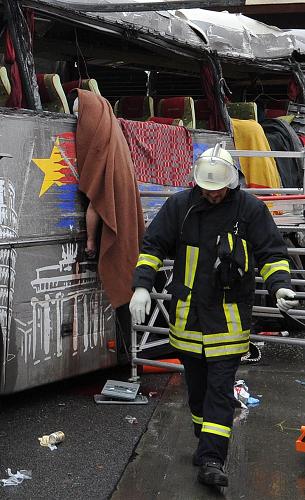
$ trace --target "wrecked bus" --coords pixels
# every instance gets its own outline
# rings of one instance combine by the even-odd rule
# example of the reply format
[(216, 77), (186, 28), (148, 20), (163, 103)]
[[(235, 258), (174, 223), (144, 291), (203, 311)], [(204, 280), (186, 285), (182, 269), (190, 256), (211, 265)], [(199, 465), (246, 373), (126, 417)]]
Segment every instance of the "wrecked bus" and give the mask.
[[(234, 148), (230, 118), (227, 104), (228, 94), (232, 102), (255, 101), (261, 96), (274, 111), (274, 103), (284, 106), (291, 99), (286, 90), (294, 87), (296, 104), (304, 103), (305, 82), (302, 67), (302, 55), (293, 36), (257, 23), (259, 37), (254, 33), (252, 39), (242, 24), (230, 29), (224, 14), (205, 11), (204, 22), (199, 11), (138, 11), (138, 4), (128, 12), (111, 10), (111, 1), (106, 9), (92, 0), (76, 9), (75, 2), (42, 0), (20, 1), (2, 0), (0, 4), (0, 14), (2, 21), (0, 84), (0, 170), (1, 240), (0, 361), (0, 394), (6, 394), (117, 364), (120, 350), (128, 349), (130, 326), (127, 309), (113, 310), (97, 277), (96, 264), (85, 254), (86, 238), (85, 217), (86, 201), (79, 192), (75, 145), (76, 118), (70, 112), (67, 97), (70, 89), (80, 86), (101, 94), (109, 100), (117, 116), (144, 121), (156, 114), (161, 99), (185, 96), (182, 122), (191, 131), (195, 155), (223, 139), (230, 150)], [(165, 199), (145, 194), (142, 199), (145, 222), (149, 222)], [(140, 191), (174, 192), (177, 187), (139, 182)], [(132, 98), (128, 109), (124, 107), (124, 97)], [(142, 96), (140, 115), (137, 96)], [(300, 190), (302, 186), (293, 186), (292, 193)]]

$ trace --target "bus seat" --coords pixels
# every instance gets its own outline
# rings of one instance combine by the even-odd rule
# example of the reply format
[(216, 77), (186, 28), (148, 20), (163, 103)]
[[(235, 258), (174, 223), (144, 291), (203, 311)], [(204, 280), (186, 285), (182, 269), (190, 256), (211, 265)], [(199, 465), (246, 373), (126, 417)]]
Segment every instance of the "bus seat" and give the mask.
[(199, 129), (208, 129), (208, 123), (210, 111), (207, 99), (202, 98), (194, 101), (195, 114), (196, 122), (196, 127)]
[(265, 110), (265, 114), (266, 118), (277, 118), (277, 117), (286, 115), (289, 103), (289, 100), (282, 99), (284, 100), (278, 100), (270, 101), (266, 103)]
[(152, 97), (148, 96), (123, 96), (115, 103), (114, 108), (114, 114), (119, 117), (131, 120), (142, 121), (146, 121), (149, 117), (154, 115), (154, 110), (153, 101)]
[(246, 120), (251, 119), (257, 121), (258, 121), (257, 105), (256, 102), (228, 102), (226, 105), (228, 113), (231, 118), (241, 119)]
[(101, 95), (98, 85), (97, 81), (95, 79), (89, 78), (91, 79), (84, 79), (76, 80), (68, 82), (63, 82), (62, 85), (66, 95), (74, 89), (79, 88), (85, 90), (91, 91), (97, 95)]
[(1, 107), (5, 107), (9, 96), (10, 96), (11, 92), (11, 85), (8, 76), (7, 71), (5, 66), (0, 66), (0, 105)]
[(52, 74), (39, 73), (37, 76), (37, 80), (39, 91), (40, 96), (43, 109), (47, 111), (51, 111), (61, 113), (70, 113), (68, 103), (58, 74)]
[(158, 111), (157, 115), (161, 117), (170, 117), (175, 118), (182, 119), (185, 127), (192, 129), (196, 128), (196, 124), (194, 104), (193, 97), (188, 97), (180, 96), (178, 97), (166, 98), (159, 101), (158, 107)]
[(183, 120), (178, 118), (174, 118), (156, 117), (152, 116), (146, 121), (152, 121), (152, 122), (164, 124), (178, 126), (183, 126)]
[(278, 118), (278, 117), (286, 115), (286, 110), (284, 109), (267, 109), (269, 108), (265, 109), (265, 114), (266, 118), (270, 119), (274, 118)]

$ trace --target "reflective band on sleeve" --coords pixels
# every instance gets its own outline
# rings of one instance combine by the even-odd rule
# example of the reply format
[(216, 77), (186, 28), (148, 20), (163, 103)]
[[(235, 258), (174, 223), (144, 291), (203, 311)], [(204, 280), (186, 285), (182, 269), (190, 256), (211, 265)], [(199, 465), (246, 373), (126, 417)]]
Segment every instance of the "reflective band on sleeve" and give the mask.
[(235, 303), (227, 303), (223, 302), (223, 306), (229, 333), (238, 333), (242, 331), (241, 322), (240, 316), (237, 304)]
[(270, 263), (266, 263), (260, 271), (260, 273), (264, 281), (265, 281), (274, 273), (278, 271), (285, 271), (289, 273), (290, 273), (289, 264), (287, 260), (281, 260), (279, 261)]
[[(197, 247), (187, 246), (186, 251), (185, 274), (184, 281), (184, 285), (191, 289), (192, 289), (193, 285), (198, 262), (199, 248)], [(177, 301), (176, 312), (176, 317), (175, 326), (181, 331), (185, 329), (186, 324), (190, 306), (191, 298), (191, 291), (187, 297), (186, 302), (180, 299)]]
[(231, 428), (214, 423), (210, 422), (203, 422), (202, 425), (202, 432), (205, 432), (218, 435), (225, 437), (229, 439), (231, 435)]
[(157, 257), (153, 255), (147, 254), (140, 254), (137, 262), (136, 267), (138, 267), (142, 265), (146, 265), (151, 267), (156, 271), (160, 270), (159, 269), (163, 264), (163, 262)]
[(192, 416), (192, 421), (196, 424), (200, 424), (201, 426), (203, 422), (203, 418), (195, 415), (193, 413)]
[(248, 270), (248, 264), (249, 266), (248, 262), (249, 260), (248, 255), (247, 244), (246, 240), (243, 239), (241, 240), (243, 245), (245, 258), (245, 264), (244, 271), (247, 272)]
[(231, 233), (228, 233), (228, 239), (229, 245), (231, 252), (233, 249), (233, 238)]

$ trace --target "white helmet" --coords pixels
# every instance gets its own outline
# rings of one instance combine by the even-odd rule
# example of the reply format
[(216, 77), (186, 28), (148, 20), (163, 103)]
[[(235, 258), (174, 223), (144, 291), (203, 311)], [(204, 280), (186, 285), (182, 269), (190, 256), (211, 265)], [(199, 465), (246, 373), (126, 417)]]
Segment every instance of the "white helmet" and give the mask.
[(193, 168), (193, 176), (196, 183), (199, 187), (209, 190), (218, 190), (228, 186), (231, 189), (237, 188), (238, 183), (238, 171), (234, 164), (232, 157), (228, 151), (222, 148), (220, 144), (216, 144), (214, 148), (209, 148), (197, 158)]

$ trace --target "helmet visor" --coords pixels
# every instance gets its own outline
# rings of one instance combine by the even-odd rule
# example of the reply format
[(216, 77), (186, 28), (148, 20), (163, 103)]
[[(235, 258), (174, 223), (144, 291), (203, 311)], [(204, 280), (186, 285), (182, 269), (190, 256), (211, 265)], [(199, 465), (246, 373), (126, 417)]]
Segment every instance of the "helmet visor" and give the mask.
[(194, 179), (197, 185), (204, 189), (211, 190), (218, 190), (231, 185), (229, 184), (235, 183), (238, 173), (236, 168), (230, 162), (218, 157), (207, 157), (201, 156), (196, 162), (194, 166), (194, 172), (193, 170)]

